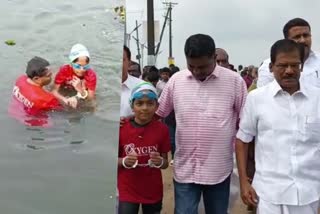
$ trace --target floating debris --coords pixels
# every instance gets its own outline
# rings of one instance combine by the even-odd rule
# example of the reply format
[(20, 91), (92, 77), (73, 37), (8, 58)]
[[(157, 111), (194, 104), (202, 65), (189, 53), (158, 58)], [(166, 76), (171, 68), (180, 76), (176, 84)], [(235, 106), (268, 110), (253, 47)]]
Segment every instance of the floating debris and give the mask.
[(84, 142), (83, 140), (78, 140), (80, 141), (71, 141), (70, 144), (80, 144)]
[(27, 146), (26, 144), (27, 148), (29, 148), (35, 150), (43, 149), (43, 147), (41, 147), (33, 145), (28, 144)]
[[(113, 8), (114, 11), (117, 15), (121, 23), (124, 23), (125, 21), (125, 19), (126, 11), (124, 6), (118, 6)], [(116, 20), (116, 17), (115, 18)]]
[(13, 40), (6, 40), (5, 43), (6, 44), (10, 46), (12, 46), (16, 45), (16, 42)]

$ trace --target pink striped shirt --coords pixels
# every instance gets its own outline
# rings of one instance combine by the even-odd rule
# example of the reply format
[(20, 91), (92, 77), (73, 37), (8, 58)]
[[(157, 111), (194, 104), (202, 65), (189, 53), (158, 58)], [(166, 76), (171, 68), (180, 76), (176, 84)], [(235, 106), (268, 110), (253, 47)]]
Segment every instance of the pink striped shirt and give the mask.
[(232, 71), (217, 65), (211, 75), (203, 82), (199, 81), (194, 78), (189, 70), (180, 71), (173, 75), (165, 87), (159, 100), (160, 105), (157, 112), (160, 117), (166, 117), (173, 110), (175, 111), (177, 127), (176, 128), (176, 147), (174, 163), (174, 177), (177, 182), (184, 183), (193, 183), (210, 185), (220, 183), (226, 179), (230, 174), (233, 168), (233, 142), (236, 132), (236, 125), (240, 112), (244, 105), (247, 92), (246, 85), (240, 75)]

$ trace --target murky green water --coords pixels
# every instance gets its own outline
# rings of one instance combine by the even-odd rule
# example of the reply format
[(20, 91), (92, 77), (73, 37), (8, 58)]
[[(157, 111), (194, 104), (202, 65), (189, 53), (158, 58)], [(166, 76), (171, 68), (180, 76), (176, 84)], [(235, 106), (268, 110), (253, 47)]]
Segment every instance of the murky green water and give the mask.
[[(120, 3), (116, 0), (70, 1), (40, 0), (36, 1), (26, 0), (3, 0), (0, 4), (0, 63), (1, 67), (0, 90), (1, 99), (0, 112), (0, 201), (1, 213), (10, 214), (61, 214), (114, 213), (116, 177), (116, 169), (120, 84), (120, 74), (122, 59), (123, 28), (110, 9)], [(50, 115), (54, 125), (50, 128), (25, 127), (7, 115), (7, 107), (10, 100), (12, 87), (16, 78), (25, 71), (25, 66), (28, 60), (36, 55), (48, 59), (55, 69), (68, 61), (67, 56), (72, 45), (79, 42), (87, 46), (91, 55), (91, 63), (98, 74), (98, 110), (93, 113), (68, 112), (54, 113)], [(8, 39), (16, 40), (16, 46), (8, 46), (3, 42)]]

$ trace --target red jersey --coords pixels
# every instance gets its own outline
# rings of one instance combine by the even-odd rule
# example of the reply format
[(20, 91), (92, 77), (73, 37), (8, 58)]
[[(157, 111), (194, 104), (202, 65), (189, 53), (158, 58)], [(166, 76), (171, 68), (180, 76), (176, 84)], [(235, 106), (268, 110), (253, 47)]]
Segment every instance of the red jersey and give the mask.
[[(170, 151), (170, 143), (169, 132), (167, 126), (159, 121), (153, 121), (143, 127), (134, 127), (128, 119), (120, 128), (119, 147), (119, 154), (118, 156), (122, 158), (134, 150), (137, 155), (138, 153), (138, 164), (147, 164), (151, 152), (166, 153)], [(126, 169), (122, 167), (119, 167), (118, 172), (118, 180), (119, 200), (122, 201), (134, 203), (141, 203), (150, 204), (159, 202), (163, 197), (163, 184), (162, 180), (161, 169), (155, 168), (137, 166), (135, 169)]]
[[(45, 111), (58, 110), (62, 108), (62, 107), (56, 97), (55, 97), (49, 92), (43, 89), (42, 87), (31, 84), (27, 81), (28, 77), (25, 75), (21, 75), (16, 81), (15, 85), (13, 89), (13, 96), (9, 108), (9, 112), (11, 116), (24, 123), (30, 125), (42, 126), (48, 123), (46, 114), (44, 114)], [(28, 116), (36, 116), (37, 119), (30, 117)]]
[(15, 85), (13, 89), (13, 98), (17, 101), (22, 104), (27, 113), (34, 114), (40, 111), (46, 111), (58, 109), (61, 107), (59, 102), (57, 98), (55, 97), (49, 92), (43, 89), (42, 87), (31, 84), (26, 80), (29, 78), (25, 75), (21, 75), (16, 81)]
[(55, 84), (62, 85), (63, 87), (72, 88), (74, 88), (73, 87), (70, 82), (75, 76), (85, 81), (85, 85), (88, 90), (90, 90), (95, 91), (96, 89), (97, 78), (95, 73), (94, 70), (90, 69), (86, 71), (84, 76), (82, 77), (78, 77), (73, 71), (73, 69), (71, 65), (68, 64), (61, 66), (59, 72), (56, 74), (55, 79)]

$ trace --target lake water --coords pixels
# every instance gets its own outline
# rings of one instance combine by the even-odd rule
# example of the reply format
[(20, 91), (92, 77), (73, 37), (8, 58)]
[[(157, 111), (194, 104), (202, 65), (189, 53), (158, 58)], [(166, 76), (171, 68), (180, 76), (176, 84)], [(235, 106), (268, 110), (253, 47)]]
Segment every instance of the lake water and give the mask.
[[(122, 1), (114, 0), (72, 1), (36, 0), (2, 0), (0, 10), (0, 63), (1, 67), (0, 92), (2, 99), (0, 107), (0, 201), (1, 213), (10, 214), (61, 214), (114, 213), (116, 178), (116, 161), (117, 155), (120, 84), (120, 78), (122, 58), (123, 32), (124, 27), (116, 17), (112, 10), (114, 6), (120, 5)], [(83, 43), (88, 49), (91, 56), (91, 64), (99, 75), (97, 93), (98, 107), (96, 112), (92, 113), (70, 112), (54, 112), (49, 115), (54, 125), (50, 128), (32, 127), (26, 127), (8, 116), (7, 109), (11, 97), (12, 89), (15, 79), (25, 72), (26, 62), (34, 56), (40, 56), (49, 60), (56, 72), (61, 64), (69, 62), (67, 57), (72, 45), (78, 43)], [(3, 42), (11, 38), (16, 41), (16, 46), (8, 46)]]

